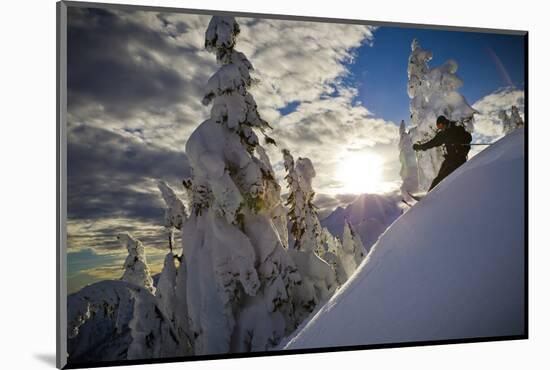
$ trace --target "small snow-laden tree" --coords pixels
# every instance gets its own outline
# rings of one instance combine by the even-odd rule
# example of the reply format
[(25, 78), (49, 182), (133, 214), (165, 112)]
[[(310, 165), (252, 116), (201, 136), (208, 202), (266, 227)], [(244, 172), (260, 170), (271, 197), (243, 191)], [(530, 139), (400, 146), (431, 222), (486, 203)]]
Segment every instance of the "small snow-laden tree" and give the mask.
[[(294, 158), (287, 149), (282, 149), (283, 159), (283, 163), (286, 171), (285, 180), (286, 180), (289, 191), (286, 202), (286, 206), (288, 207), (288, 219), (291, 224), (290, 229), (291, 235), (295, 241), (300, 236), (301, 230), (297, 229), (300, 223), (296, 221), (302, 216), (298, 214), (303, 207), (303, 205), (297, 203), (303, 202), (304, 198), (299, 187), (299, 183), (298, 176), (295, 170)], [(296, 248), (296, 242), (291, 247)]]
[[(181, 263), (184, 256), (179, 256), (175, 255), (173, 250), (174, 242), (174, 232), (181, 230), (188, 217), (183, 201), (177, 195), (173, 189), (163, 181), (159, 181), (157, 185), (166, 205), (165, 212), (164, 225), (168, 232), (169, 252), (165, 258), (163, 268), (157, 286), (156, 295), (159, 301), (159, 305), (165, 314), (172, 321), (181, 342), (187, 342), (188, 347), (192, 348), (193, 341), (189, 330), (187, 304), (186, 291), (187, 293), (185, 264)], [(180, 260), (179, 267), (176, 266), (176, 260)]]
[(331, 266), (335, 273), (335, 277), (337, 285), (340, 286), (344, 284), (347, 279), (347, 275), (344, 268), (340, 257), (342, 253), (340, 250), (342, 249), (342, 244), (339, 239), (331, 234), (326, 227), (323, 227), (321, 234), (321, 236), (325, 250), (321, 257), (325, 261)]
[(361, 240), (360, 236), (356, 233), (348, 219), (345, 220), (342, 242), (342, 247), (339, 251), (339, 257), (346, 275), (346, 280), (350, 278), (353, 273), (357, 268), (365, 256), (366, 252)]
[(146, 258), (145, 249), (141, 241), (135, 238), (129, 233), (124, 233), (117, 236), (117, 238), (123, 246), (127, 247), (128, 255), (123, 265), (124, 271), (121, 280), (140, 286), (144, 287), (149, 290), (153, 294), (155, 294), (155, 289)]
[(308, 158), (300, 158), (295, 162), (290, 152), (284, 148), (283, 152), (284, 165), (287, 172), (286, 176), (289, 192), (287, 203), (289, 207), (289, 217), (291, 224), (291, 233), (294, 240), (293, 248), (288, 251), (295, 263), (302, 278), (302, 284), (294, 288), (293, 297), (296, 303), (297, 309), (296, 314), (298, 322), (306, 318), (315, 308), (319, 304), (328, 300), (337, 288), (335, 273), (331, 266), (319, 256), (325, 252), (322, 236), (322, 230), (313, 201), (314, 193), (312, 186), (312, 180), (315, 175), (314, 167)]
[(410, 134), (406, 129), (404, 120), (402, 120), (400, 125), (399, 134), (400, 132), (399, 149), (399, 157), (401, 165), (400, 174), (402, 180), (401, 191), (403, 199), (408, 200), (410, 199), (410, 194), (414, 193), (418, 191), (418, 172), (415, 152), (412, 148), (413, 143)]
[(175, 313), (174, 311), (176, 307), (176, 289), (177, 271), (175, 261), (175, 256), (171, 250), (165, 257), (162, 271), (158, 281), (157, 288), (155, 294), (159, 302), (159, 305), (164, 314), (175, 324)]
[(168, 232), (168, 238), (170, 251), (172, 251), (174, 244), (174, 229), (181, 230), (183, 224), (188, 218), (183, 201), (179, 198), (171, 187), (163, 181), (158, 181), (157, 185), (164, 201), (165, 201), (166, 206), (165, 210), (164, 225)]
[[(463, 95), (456, 91), (464, 84), (456, 74), (459, 65), (454, 60), (449, 60), (439, 67), (429, 68), (428, 63), (432, 58), (432, 52), (422, 49), (418, 40), (414, 39), (411, 45), (411, 53), (408, 66), (408, 94), (410, 98), (411, 125), (413, 126), (409, 131), (413, 142), (425, 142), (432, 138), (436, 133), (435, 121), (438, 116), (443, 115), (449, 119), (465, 127), (467, 131), (473, 132), (474, 113), (477, 113), (467, 102)], [(432, 181), (436, 177), (444, 158), (444, 148), (441, 146), (417, 153), (418, 176), (419, 190), (427, 191)]]
[(233, 17), (213, 16), (208, 26), (205, 44), (207, 50), (214, 53), (221, 68), (208, 80), (203, 104), (212, 106), (210, 118), (200, 124), (187, 140), (186, 151), (192, 170), (192, 177), (183, 184), (191, 191), (192, 204), (189, 219), (182, 227), (183, 263), (185, 267), (190, 330), (194, 339), (194, 354), (201, 354), (256, 351), (263, 351), (277, 344), (294, 325), (294, 314), (289, 292), (301, 279), (285, 247), (282, 223), (280, 190), (268, 157), (256, 133), (264, 134), (267, 143), (275, 143), (264, 132), (271, 127), (259, 115), (255, 101), (248, 91), (252, 83), (250, 73), (252, 66), (244, 54), (235, 50), (236, 39), (241, 29)]
[(506, 135), (513, 131), (514, 127), (513, 126), (511, 117), (507, 114), (506, 110), (500, 110), (498, 116), (502, 123), (502, 126), (503, 134)]
[(67, 328), (68, 332), (68, 363), (143, 359), (182, 356), (191, 354), (185, 343), (180, 342), (172, 324), (159, 307), (157, 301), (149, 289), (124, 281), (101, 281), (85, 287), (76, 293), (68, 296)]
[(311, 162), (308, 158), (301, 158), (295, 163), (292, 154), (286, 149), (282, 149), (284, 166), (287, 173), (285, 177), (289, 191), (289, 193), (286, 204), (289, 209), (288, 215), (291, 226), (291, 234), (294, 240), (293, 248), (299, 250), (313, 250), (319, 253), (322, 251), (321, 232), (321, 228), (313, 201), (314, 193), (312, 187), (312, 179), (315, 175), (315, 171)]
[(511, 109), (511, 116), (510, 118), (515, 129), (516, 128), (523, 127), (524, 123), (524, 122), (520, 115), (519, 110), (517, 106), (513, 105)]

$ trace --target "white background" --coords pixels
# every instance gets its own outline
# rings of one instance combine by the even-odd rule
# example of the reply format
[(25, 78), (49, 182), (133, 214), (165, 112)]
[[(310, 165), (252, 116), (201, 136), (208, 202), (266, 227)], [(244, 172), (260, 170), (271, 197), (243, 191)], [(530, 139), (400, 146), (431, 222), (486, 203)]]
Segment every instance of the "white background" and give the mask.
[[(0, 122), (1, 196), (0, 209), (1, 226), (0, 253), (0, 315), (1, 367), (6, 369), (21, 368), (29, 369), (53, 368), (55, 363), (55, 183), (55, 134), (55, 4), (53, 0), (19, 1), (11, 0), (2, 3), (0, 73), (1, 109)], [(165, 6), (388, 21), (530, 30), (529, 61), (530, 184), (529, 189), (530, 339), (521, 341), (452, 345), (321, 354), (152, 365), (132, 368), (163, 369), (213, 369), (223, 365), (226, 369), (339, 368), (346, 366), (370, 369), (404, 367), (408, 369), (443, 369), (484, 368), (489, 369), (547, 368), (550, 345), (548, 266), (550, 259), (546, 217), (548, 178), (549, 118), (548, 66), (550, 58), (548, 14), (542, 2), (480, 1), (365, 1), (339, 0), (330, 2), (289, 0), (266, 1), (252, 0), (135, 1), (129, 0), (124, 3)]]

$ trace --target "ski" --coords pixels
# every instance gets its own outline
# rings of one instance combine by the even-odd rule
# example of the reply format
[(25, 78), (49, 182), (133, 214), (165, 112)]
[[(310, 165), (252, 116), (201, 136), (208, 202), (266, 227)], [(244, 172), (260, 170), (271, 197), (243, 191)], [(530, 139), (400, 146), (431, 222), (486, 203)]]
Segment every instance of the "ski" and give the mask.
[(413, 199), (418, 202), (419, 201), (423, 199), (426, 195), (426, 193), (418, 194), (412, 194), (408, 192), (406, 193)]
[(410, 208), (411, 208), (415, 205), (413, 204), (411, 204), (407, 201), (403, 199), (402, 198), (402, 202)]

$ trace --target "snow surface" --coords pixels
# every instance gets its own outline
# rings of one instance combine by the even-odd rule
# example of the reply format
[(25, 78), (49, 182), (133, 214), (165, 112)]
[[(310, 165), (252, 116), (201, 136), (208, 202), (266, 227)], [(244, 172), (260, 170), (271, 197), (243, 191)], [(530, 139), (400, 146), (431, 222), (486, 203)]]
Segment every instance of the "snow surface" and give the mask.
[(525, 329), (524, 282), (524, 129), (518, 129), (472, 159), (444, 180), (423, 199), (388, 228), (354, 275), (308, 323), (303, 329), (281, 347), (285, 349), (314, 348), (333, 346), (357, 345), (466, 338), (475, 338), (524, 334)]

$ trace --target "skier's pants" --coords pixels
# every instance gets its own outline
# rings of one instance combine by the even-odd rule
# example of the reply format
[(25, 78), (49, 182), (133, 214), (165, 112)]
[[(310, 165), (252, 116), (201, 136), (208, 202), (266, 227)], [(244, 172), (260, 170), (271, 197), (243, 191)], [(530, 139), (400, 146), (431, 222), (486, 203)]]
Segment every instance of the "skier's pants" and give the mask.
[(433, 181), (429, 189), (430, 190), (434, 188), (441, 181), (464, 163), (466, 162), (466, 159), (456, 158), (446, 158), (443, 162), (437, 176)]

